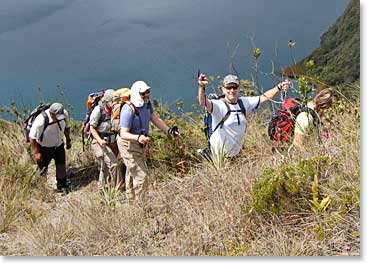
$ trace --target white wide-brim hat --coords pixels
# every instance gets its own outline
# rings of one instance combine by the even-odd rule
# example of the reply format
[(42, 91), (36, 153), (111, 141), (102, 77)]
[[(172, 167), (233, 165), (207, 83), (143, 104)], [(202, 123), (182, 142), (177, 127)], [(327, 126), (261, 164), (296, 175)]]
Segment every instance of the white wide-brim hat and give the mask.
[(144, 101), (141, 97), (140, 93), (142, 93), (151, 88), (151, 87), (147, 85), (144, 81), (135, 81), (131, 87), (131, 91), (130, 100), (136, 107), (141, 107), (144, 105)]

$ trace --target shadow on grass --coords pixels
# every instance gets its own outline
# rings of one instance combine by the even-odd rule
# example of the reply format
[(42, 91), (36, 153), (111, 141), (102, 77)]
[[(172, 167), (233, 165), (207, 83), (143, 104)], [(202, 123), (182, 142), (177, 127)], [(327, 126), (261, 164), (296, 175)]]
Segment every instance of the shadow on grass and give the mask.
[(67, 171), (67, 175), (69, 187), (69, 191), (71, 192), (73, 191), (77, 191), (84, 187), (88, 186), (91, 183), (98, 180), (99, 172), (99, 168), (96, 164), (96, 166), (92, 166), (83, 168), (75, 169), (77, 168), (72, 168)]

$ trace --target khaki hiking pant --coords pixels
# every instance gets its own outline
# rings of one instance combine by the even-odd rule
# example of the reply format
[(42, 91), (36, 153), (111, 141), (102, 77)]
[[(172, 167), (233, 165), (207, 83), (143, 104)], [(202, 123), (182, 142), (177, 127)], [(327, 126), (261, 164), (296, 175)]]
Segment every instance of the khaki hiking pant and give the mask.
[(101, 169), (99, 175), (99, 188), (107, 187), (111, 186), (112, 187), (117, 187), (121, 189), (123, 183), (121, 170), (122, 160), (119, 154), (117, 144), (116, 142), (107, 144), (106, 147), (101, 147), (94, 138), (91, 145), (91, 146), (96, 156), (101, 162)]
[(145, 160), (144, 148), (137, 142), (131, 142), (121, 139), (118, 135), (117, 140), (118, 147), (121, 155), (127, 168), (125, 178), (126, 191), (126, 195), (129, 200), (142, 199), (146, 190), (147, 190), (148, 182), (147, 183), (148, 169)]

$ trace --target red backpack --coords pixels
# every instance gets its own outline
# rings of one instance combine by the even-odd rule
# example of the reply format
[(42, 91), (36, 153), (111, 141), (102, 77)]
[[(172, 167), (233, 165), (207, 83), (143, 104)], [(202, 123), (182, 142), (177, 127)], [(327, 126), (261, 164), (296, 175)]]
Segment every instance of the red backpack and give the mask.
[(288, 147), (290, 143), (294, 133), (295, 121), (298, 114), (302, 112), (307, 112), (311, 114), (315, 123), (316, 128), (319, 122), (320, 122), (317, 113), (313, 110), (305, 106), (303, 106), (297, 98), (289, 98), (284, 101), (281, 108), (277, 114), (273, 115), (268, 127), (268, 134), (270, 139), (274, 141), (273, 147), (277, 149), (283, 149)]

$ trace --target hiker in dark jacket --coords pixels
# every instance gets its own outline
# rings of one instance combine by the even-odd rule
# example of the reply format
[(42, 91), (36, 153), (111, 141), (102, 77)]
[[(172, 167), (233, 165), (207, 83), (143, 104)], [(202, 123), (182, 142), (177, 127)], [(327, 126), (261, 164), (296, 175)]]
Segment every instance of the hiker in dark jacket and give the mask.
[(125, 167), (119, 154), (116, 139), (116, 134), (111, 131), (111, 120), (112, 100), (114, 93), (114, 89), (107, 89), (105, 92), (101, 100), (93, 110), (90, 117), (90, 131), (93, 138), (91, 146), (96, 156), (101, 162), (98, 184), (99, 189), (103, 189), (105, 187), (111, 187), (122, 188), (123, 181), (122, 180), (122, 173), (121, 169)]
[(47, 123), (43, 114), (39, 114), (34, 121), (30, 130), (29, 135), (30, 143), (37, 163), (42, 175), (46, 175), (48, 166), (51, 160), (55, 159), (56, 171), (57, 191), (65, 194), (67, 193), (66, 172), (66, 163), (63, 135), (64, 133), (66, 140), (66, 149), (71, 149), (70, 124), (68, 112), (66, 111), (61, 103), (53, 103), (45, 112), (48, 119), (48, 125), (44, 130), (45, 123)]
[[(240, 97), (240, 83), (238, 77), (234, 75), (227, 75), (223, 80), (222, 87), (222, 91), (224, 95), (224, 99), (207, 99), (205, 96), (205, 87), (208, 83), (208, 79), (204, 74), (200, 74), (198, 80), (199, 87), (198, 94), (199, 102), (200, 106), (206, 106), (207, 111), (212, 114), (212, 121), (213, 133), (210, 137), (210, 149), (212, 153), (218, 156), (234, 157), (234, 156), (238, 155), (243, 145), (246, 127), (246, 115), (259, 106), (275, 98), (281, 90), (289, 89), (290, 83), (289, 79), (280, 83), (260, 96), (244, 97)], [(231, 112), (227, 119), (223, 119), (228, 112)]]
[(126, 195), (129, 200), (140, 199), (143, 195), (147, 187), (147, 181), (148, 170), (145, 158), (144, 150), (150, 141), (149, 134), (149, 128), (150, 120), (158, 128), (165, 133), (180, 136), (177, 125), (169, 128), (163, 120), (156, 113), (150, 99), (150, 87), (143, 81), (135, 81), (131, 88), (131, 104), (127, 103), (122, 107), (120, 115), (120, 131), (117, 140), (120, 153), (123, 158), (127, 168), (125, 179), (126, 187)]

